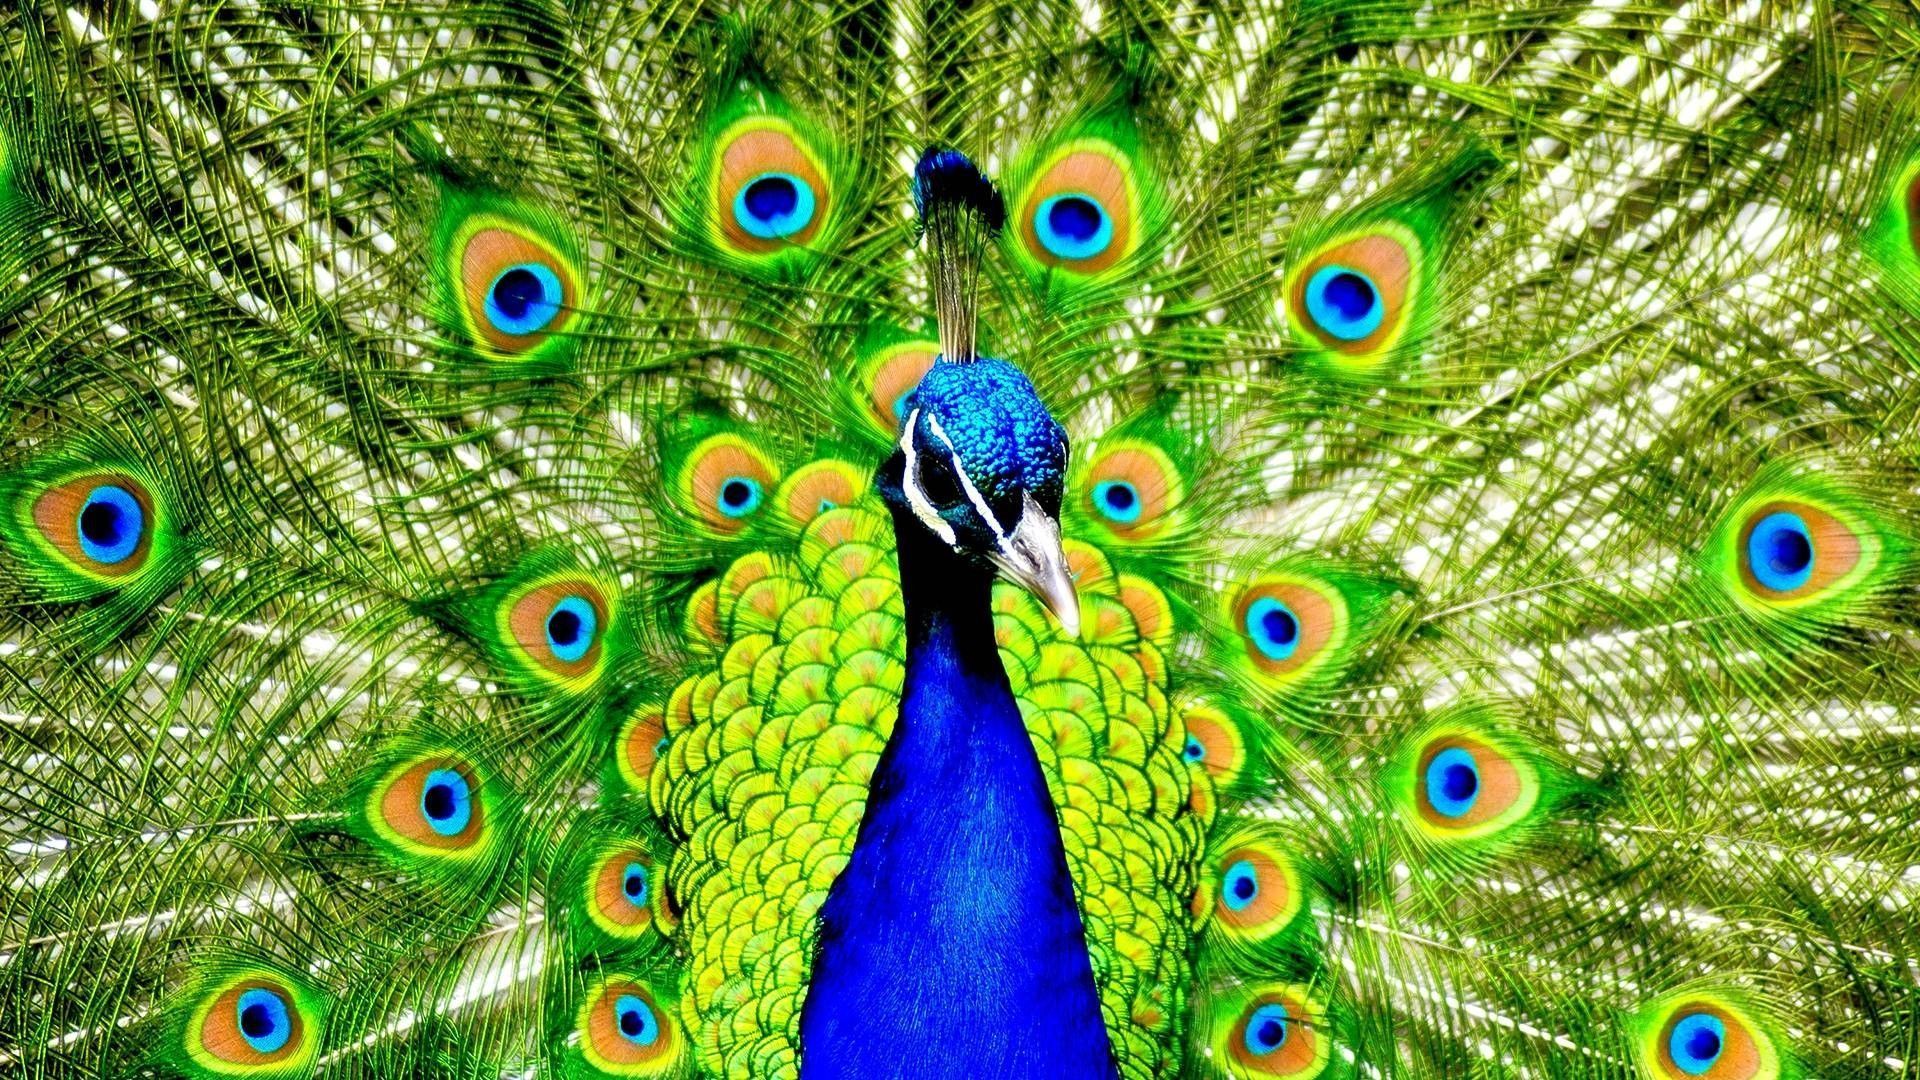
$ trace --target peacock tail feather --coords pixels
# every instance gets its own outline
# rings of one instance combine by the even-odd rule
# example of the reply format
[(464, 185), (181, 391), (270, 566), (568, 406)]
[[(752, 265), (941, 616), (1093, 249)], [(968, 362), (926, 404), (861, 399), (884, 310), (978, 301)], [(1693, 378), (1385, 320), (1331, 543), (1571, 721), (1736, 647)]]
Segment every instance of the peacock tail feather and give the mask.
[[(1017, 364), (1073, 444), (1059, 520), (1082, 616), (1077, 637), (1011, 581), (993, 587), (993, 640), (1054, 809), (1116, 1076), (1128, 1077), (1896, 1078), (1920, 1070), (1920, 472), (1920, 144), (1913, 136), (1920, 21), (1898, 4), (1533, 2), (634, 4), (630, 2), (146, 2), (19, 5), (0, 20), (0, 1076), (798, 1077), (823, 904), (853, 853), (906, 688), (907, 622), (898, 544), (875, 480), (941, 351), (935, 262), (918, 239), (909, 178), (924, 146), (960, 147), (1000, 183), (1007, 223), (979, 265), (979, 351)], [(967, 1046), (928, 1046), (925, 1060), (862, 1062), (872, 1077), (1011, 1073)], [(992, 989), (989, 956), (954, 995)], [(990, 879), (956, 886), (993, 914)]]

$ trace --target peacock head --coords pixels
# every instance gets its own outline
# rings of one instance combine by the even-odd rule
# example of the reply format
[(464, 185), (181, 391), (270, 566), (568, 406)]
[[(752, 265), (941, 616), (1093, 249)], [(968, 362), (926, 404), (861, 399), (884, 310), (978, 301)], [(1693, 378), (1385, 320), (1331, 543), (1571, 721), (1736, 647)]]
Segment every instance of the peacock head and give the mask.
[(1044, 406), (1028, 378), (1015, 365), (999, 359), (979, 359), (968, 363), (936, 362), (907, 402), (897, 449), (880, 468), (877, 485), (904, 528), (919, 528), (964, 559), (988, 566), (1033, 592), (1054, 614), (1069, 635), (1078, 635), (1079, 607), (1061, 544), (1059, 523), (1068, 453), (1067, 435)]

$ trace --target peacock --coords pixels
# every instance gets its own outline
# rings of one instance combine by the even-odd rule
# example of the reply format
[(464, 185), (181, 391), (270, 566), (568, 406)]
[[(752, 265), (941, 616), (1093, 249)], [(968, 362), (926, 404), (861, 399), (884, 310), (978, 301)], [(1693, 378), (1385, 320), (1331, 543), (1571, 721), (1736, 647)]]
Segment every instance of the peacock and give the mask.
[(23, 0), (0, 24), (0, 1077), (1197, 1080), (1632, 1078), (1667, 1080), (1873, 1080), (1920, 1075), (1920, 19), (1909, 5), (1863, 0), (736, 0)]

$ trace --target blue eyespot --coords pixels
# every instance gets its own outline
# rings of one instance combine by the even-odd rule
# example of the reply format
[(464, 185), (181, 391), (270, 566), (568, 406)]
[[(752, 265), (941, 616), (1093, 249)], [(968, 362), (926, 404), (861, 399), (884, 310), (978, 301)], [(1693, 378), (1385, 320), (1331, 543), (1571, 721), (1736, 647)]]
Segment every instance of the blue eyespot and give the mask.
[(718, 507), (723, 514), (735, 518), (744, 517), (758, 508), (763, 500), (764, 493), (760, 482), (750, 477), (734, 476), (721, 481), (718, 497)]
[(616, 1000), (615, 1013), (621, 1035), (629, 1041), (639, 1046), (650, 1046), (659, 1038), (660, 1032), (658, 1022), (647, 1002), (634, 994), (623, 994)]
[(1330, 264), (1316, 271), (1306, 284), (1305, 297), (1308, 313), (1318, 327), (1334, 337), (1344, 341), (1358, 341), (1375, 332), (1385, 319), (1385, 307), (1378, 288), (1369, 276), (1358, 270), (1337, 264)]
[(1748, 534), (1747, 557), (1751, 574), (1760, 585), (1773, 592), (1787, 592), (1805, 585), (1812, 573), (1815, 561), (1812, 537), (1804, 519), (1790, 511), (1776, 511), (1761, 519)]
[(1259, 651), (1270, 660), (1283, 661), (1295, 654), (1300, 642), (1300, 624), (1297, 615), (1285, 604), (1271, 597), (1263, 597), (1254, 601), (1247, 609), (1245, 630)]
[(1130, 482), (1122, 480), (1110, 480), (1095, 484), (1093, 491), (1093, 501), (1096, 508), (1106, 517), (1119, 524), (1132, 524), (1140, 518), (1143, 506), (1137, 488)]
[(1230, 911), (1242, 911), (1258, 897), (1260, 889), (1257, 871), (1249, 860), (1242, 859), (1230, 865), (1223, 876), (1222, 885), (1222, 901)]
[(457, 836), (467, 828), (472, 816), (471, 791), (468, 782), (457, 770), (443, 768), (430, 771), (422, 785), (420, 805), (423, 816), (431, 829), (441, 836)]
[(1264, 1056), (1275, 1052), (1285, 1044), (1289, 1033), (1289, 1013), (1283, 1005), (1276, 1003), (1267, 1003), (1256, 1008), (1246, 1022), (1243, 1038), (1244, 1047), (1255, 1056)]
[(293, 1027), (286, 1000), (273, 990), (257, 987), (243, 992), (236, 1001), (236, 1023), (241, 1036), (255, 1053), (270, 1054), (278, 1051), (286, 1045), (292, 1034)]
[(1066, 193), (1053, 196), (1040, 203), (1035, 212), (1033, 223), (1036, 236), (1049, 253), (1061, 259), (1080, 260), (1091, 258), (1104, 252), (1113, 241), (1113, 227), (1110, 218), (1097, 200), (1082, 194)]
[(553, 322), (565, 301), (565, 292), (558, 276), (553, 269), (539, 262), (524, 262), (510, 266), (495, 277), (486, 294), (484, 309), (487, 318), (494, 328), (502, 334), (518, 336), (538, 333)]
[(138, 500), (124, 487), (103, 483), (90, 492), (78, 515), (76, 525), (82, 551), (88, 558), (103, 564), (117, 564), (131, 556), (138, 547), (144, 528), (144, 512)]
[(1199, 762), (1205, 759), (1205, 745), (1190, 733), (1186, 738), (1182, 750), (1182, 757), (1189, 762)]
[(548, 645), (557, 660), (567, 663), (575, 662), (584, 657), (593, 644), (597, 630), (597, 614), (592, 604), (582, 597), (568, 596), (555, 604), (546, 621), (545, 632)]
[(1480, 790), (1480, 777), (1477, 763), (1470, 751), (1456, 746), (1448, 748), (1435, 755), (1428, 764), (1425, 775), (1427, 800), (1434, 811), (1446, 817), (1457, 818), (1467, 814), (1477, 802)]
[(740, 227), (750, 235), (763, 239), (777, 239), (790, 236), (805, 229), (814, 216), (816, 205), (815, 195), (811, 186), (799, 177), (787, 172), (767, 172), (756, 176), (740, 188), (734, 199), (734, 216)]
[(1723, 1022), (1717, 1017), (1707, 1013), (1691, 1013), (1681, 1018), (1674, 1026), (1669, 1037), (1668, 1048), (1669, 1056), (1676, 1066), (1689, 1075), (1701, 1075), (1706, 1073), (1720, 1057), (1724, 1047), (1725, 1031)]
[(647, 899), (648, 881), (646, 868), (637, 862), (630, 862), (624, 867), (622, 881), (622, 891), (627, 900), (636, 907), (645, 905)]

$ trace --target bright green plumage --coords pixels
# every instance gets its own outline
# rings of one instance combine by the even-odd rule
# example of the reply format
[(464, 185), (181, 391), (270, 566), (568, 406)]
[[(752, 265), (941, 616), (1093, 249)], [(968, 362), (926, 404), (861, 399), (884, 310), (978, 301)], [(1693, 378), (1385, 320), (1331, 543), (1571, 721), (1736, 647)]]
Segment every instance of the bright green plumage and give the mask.
[(980, 348), (1019, 364), (1073, 441), (1062, 521), (1084, 623), (1076, 641), (1012, 583), (994, 588), (993, 632), (1058, 816), (1103, 1016), (1121, 1076), (1875, 1078), (1920, 1069), (1917, 629), (1920, 247), (1909, 83), (1920, 27), (1904, 8), (1815, 5), (857, 5), (440, 4), (47, 6), (0, 16), (0, 777), (0, 1075), (795, 1077), (820, 906), (851, 853), (903, 692), (904, 612), (894, 534), (872, 479), (940, 346), (906, 177), (924, 145), (959, 146), (1001, 181), (1009, 221), (981, 268)]

